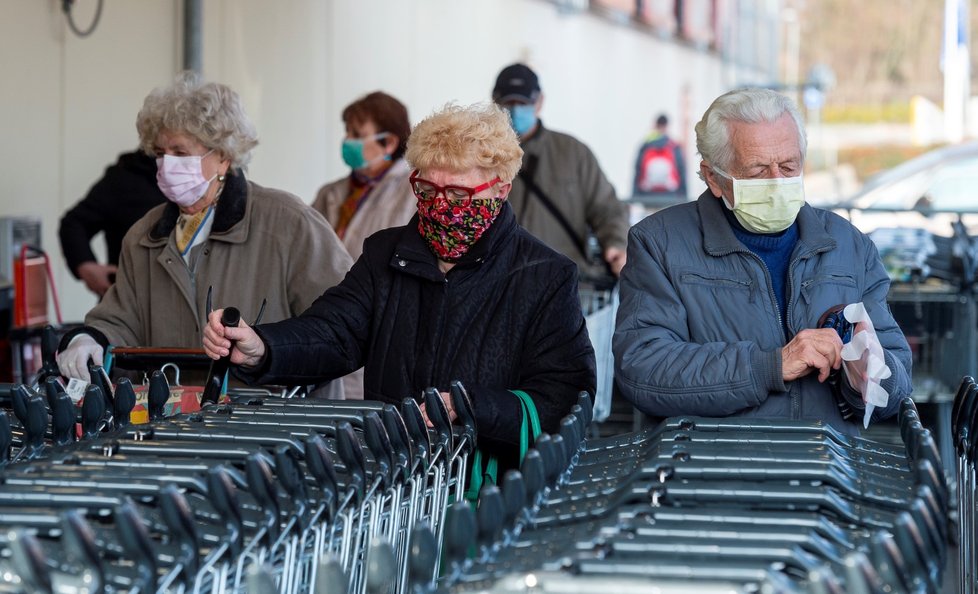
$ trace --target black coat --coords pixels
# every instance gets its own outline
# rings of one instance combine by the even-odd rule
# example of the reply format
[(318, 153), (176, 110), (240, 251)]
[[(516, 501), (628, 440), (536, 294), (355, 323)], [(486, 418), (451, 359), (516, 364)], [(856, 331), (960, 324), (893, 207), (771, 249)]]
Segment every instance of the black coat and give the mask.
[(59, 236), (66, 263), (73, 274), (78, 277), (77, 268), (82, 262), (97, 261), (89, 242), (98, 232), (104, 232), (108, 264), (118, 264), (122, 241), (129, 228), (152, 208), (167, 200), (157, 186), (156, 175), (157, 171), (155, 159), (138, 150), (120, 155), (116, 163), (107, 168), (102, 178), (93, 185), (86, 196), (67, 212), (60, 221)]
[(544, 432), (558, 432), (560, 419), (568, 413), (581, 389), (595, 393), (595, 358), (577, 295), (577, 269), (573, 262), (544, 245), (516, 223), (511, 207), (506, 202), (495, 223), (446, 276), (417, 231), (417, 214), (408, 225), (379, 231), (365, 241), (363, 253), (341, 284), (328, 290), (300, 317), (256, 328), (268, 347), (265, 363), (248, 378), (259, 383), (307, 384), (335, 378), (365, 365), (364, 398), (398, 404), (405, 396), (419, 397), (426, 386), (448, 391), (451, 380), (461, 380), (471, 395), (481, 449), (499, 457), (504, 467), (515, 465), (519, 446), (520, 404), (509, 388), (527, 391), (536, 405)]

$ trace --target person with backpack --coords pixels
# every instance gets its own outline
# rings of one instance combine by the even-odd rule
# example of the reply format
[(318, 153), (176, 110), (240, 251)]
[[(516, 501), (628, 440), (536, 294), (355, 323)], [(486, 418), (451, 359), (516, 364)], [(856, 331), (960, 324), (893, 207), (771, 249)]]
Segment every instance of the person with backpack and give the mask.
[(633, 196), (654, 194), (655, 195), (672, 195), (682, 202), (687, 200), (685, 177), (685, 166), (680, 145), (670, 138), (667, 133), (668, 119), (664, 113), (657, 117), (654, 129), (646, 139), (639, 151), (636, 161), (633, 189)]

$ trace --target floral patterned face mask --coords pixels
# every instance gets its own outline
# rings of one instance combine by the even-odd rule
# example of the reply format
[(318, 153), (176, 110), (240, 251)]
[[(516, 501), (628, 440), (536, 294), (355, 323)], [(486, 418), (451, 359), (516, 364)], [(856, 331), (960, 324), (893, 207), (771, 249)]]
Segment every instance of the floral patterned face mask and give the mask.
[(418, 205), (419, 220), (418, 227), (420, 233), (435, 256), (446, 262), (455, 262), (471, 248), (492, 224), (502, 207), (505, 198), (472, 199), (464, 206), (454, 205), (444, 198), (437, 198), (429, 201), (419, 200)]

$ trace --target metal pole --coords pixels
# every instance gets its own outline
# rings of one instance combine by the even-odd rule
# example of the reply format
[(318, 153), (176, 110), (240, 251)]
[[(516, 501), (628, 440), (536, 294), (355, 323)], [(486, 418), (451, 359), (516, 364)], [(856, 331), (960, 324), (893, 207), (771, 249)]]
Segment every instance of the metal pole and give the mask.
[(203, 37), (202, 33), (203, 23), (203, 0), (184, 0), (184, 23), (183, 56), (183, 69), (202, 73)]

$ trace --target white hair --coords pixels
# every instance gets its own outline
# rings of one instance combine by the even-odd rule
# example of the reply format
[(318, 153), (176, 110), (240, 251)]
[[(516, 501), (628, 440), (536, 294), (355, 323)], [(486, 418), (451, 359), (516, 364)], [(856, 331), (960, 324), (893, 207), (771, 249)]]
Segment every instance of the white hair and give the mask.
[(801, 115), (793, 101), (782, 94), (772, 90), (759, 88), (749, 88), (730, 91), (715, 99), (695, 127), (697, 149), (702, 158), (712, 167), (728, 170), (733, 158), (733, 153), (729, 138), (729, 122), (755, 123), (776, 121), (785, 114), (789, 114), (797, 126), (800, 152), (803, 160), (807, 149), (807, 139)]

